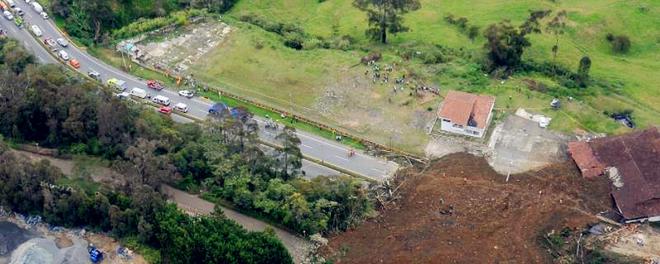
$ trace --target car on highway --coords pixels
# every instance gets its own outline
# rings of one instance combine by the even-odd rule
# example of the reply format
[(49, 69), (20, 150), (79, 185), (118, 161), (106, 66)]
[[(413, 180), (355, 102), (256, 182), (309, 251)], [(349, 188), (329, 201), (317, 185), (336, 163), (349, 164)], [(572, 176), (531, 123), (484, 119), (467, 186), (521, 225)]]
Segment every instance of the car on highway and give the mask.
[(38, 26), (37, 25), (34, 25), (30, 26), (30, 29), (33, 34), (38, 37), (41, 37), (42, 36), (42, 32)]
[(7, 11), (4, 11), (3, 13), (4, 17), (8, 20), (13, 20), (14, 18), (14, 17), (11, 12)]
[(139, 89), (141, 88), (134, 87), (130, 92), (131, 96), (137, 97), (143, 99), (147, 98), (148, 94), (147, 93), (144, 89)]
[(88, 76), (98, 81), (101, 81), (101, 77), (100, 73), (94, 70), (90, 70), (89, 72), (88, 70)]
[(67, 52), (63, 50), (60, 50), (58, 53), (58, 55), (62, 60), (67, 61), (70, 59), (70, 58)]
[(128, 92), (122, 92), (116, 95), (118, 97), (116, 98), (123, 99), (128, 99), (130, 95)]
[(187, 105), (188, 104), (182, 103), (177, 103), (174, 107), (175, 110), (185, 113), (187, 113), (189, 109)]
[(194, 94), (192, 91), (188, 90), (182, 90), (178, 92), (179, 96), (182, 96), (187, 98), (191, 98), (195, 95)]
[(118, 91), (122, 92), (126, 90), (127, 89), (125, 81), (114, 78), (110, 78), (112, 79), (107, 80), (107, 85), (113, 87)]
[(71, 59), (69, 62), (70, 65), (76, 69), (79, 69), (80, 67), (80, 63), (79, 61), (75, 59)]
[(14, 19), (14, 23), (15, 23), (17, 27), (21, 28), (23, 26), (23, 22), (24, 22), (22, 18), (21, 17), (17, 17)]
[(41, 12), (40, 15), (43, 19), (48, 19), (49, 17), (47, 13), (45, 12)]
[(43, 42), (46, 46), (52, 50), (56, 48), (57, 44), (56, 44), (55, 40), (54, 40), (51, 38), (44, 38)]
[(213, 105), (208, 109), (209, 114), (220, 114), (226, 111), (229, 111), (229, 109), (226, 104), (221, 103), (217, 103)]
[(147, 82), (147, 86), (148, 88), (160, 91), (160, 90), (164, 89), (164, 86), (159, 82), (155, 80), (148, 80)]
[(160, 95), (158, 95), (154, 97), (153, 96), (152, 100), (154, 103), (159, 104), (165, 106), (169, 106), (171, 103), (170, 99), (167, 97)]
[(56, 42), (61, 46), (63, 47), (67, 47), (68, 45), (68, 41), (66, 39), (62, 38), (57, 38)]
[(172, 108), (165, 106), (163, 106), (159, 108), (159, 112), (164, 114), (169, 115), (172, 113)]

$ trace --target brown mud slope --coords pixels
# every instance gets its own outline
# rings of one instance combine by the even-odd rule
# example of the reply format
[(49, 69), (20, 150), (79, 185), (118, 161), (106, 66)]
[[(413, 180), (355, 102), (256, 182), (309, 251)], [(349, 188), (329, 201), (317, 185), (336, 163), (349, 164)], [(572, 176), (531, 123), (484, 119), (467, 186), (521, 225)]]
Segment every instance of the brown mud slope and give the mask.
[(396, 207), (382, 212), (380, 217), (365, 223), (357, 228), (330, 238), (329, 246), (323, 249), (325, 256), (339, 263), (551, 263), (550, 255), (541, 247), (539, 235), (555, 230), (559, 232), (564, 227), (581, 228), (597, 220), (591, 215), (610, 208), (609, 185), (603, 177), (595, 181), (582, 179), (574, 164), (569, 162), (553, 165), (540, 171), (511, 176), (509, 183), (505, 183), (505, 177), (494, 172), (484, 159), (461, 153), (448, 156), (434, 163), (423, 173), (410, 169), (405, 183), (401, 188), (404, 196), (397, 203)]

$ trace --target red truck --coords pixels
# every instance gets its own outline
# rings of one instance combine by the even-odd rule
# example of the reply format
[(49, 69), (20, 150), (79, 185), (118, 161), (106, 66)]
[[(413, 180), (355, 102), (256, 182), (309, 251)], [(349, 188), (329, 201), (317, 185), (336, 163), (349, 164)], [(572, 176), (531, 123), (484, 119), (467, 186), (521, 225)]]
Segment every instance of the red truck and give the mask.
[(160, 91), (160, 90), (164, 89), (164, 86), (159, 82), (155, 80), (148, 80), (147, 83), (148, 88)]

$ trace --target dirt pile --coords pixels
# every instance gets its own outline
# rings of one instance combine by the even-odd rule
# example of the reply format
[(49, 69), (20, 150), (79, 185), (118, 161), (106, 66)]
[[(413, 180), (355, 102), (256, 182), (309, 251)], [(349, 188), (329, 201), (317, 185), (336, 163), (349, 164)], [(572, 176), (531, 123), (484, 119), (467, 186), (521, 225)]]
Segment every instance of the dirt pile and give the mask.
[(505, 177), (496, 173), (484, 159), (462, 153), (450, 155), (434, 163), (422, 173), (413, 169), (409, 170), (407, 179), (402, 188), (403, 198), (397, 203), (397, 207), (383, 212), (380, 217), (363, 224), (358, 228), (331, 238), (328, 247), (324, 249), (324, 254), (338, 263), (541, 263), (552, 261), (538, 241), (539, 235), (564, 228), (583, 228), (588, 224), (597, 221), (592, 214), (610, 208), (609, 187), (607, 181), (587, 181), (582, 178), (573, 164), (568, 162), (551, 166), (538, 172), (515, 175), (506, 184)]

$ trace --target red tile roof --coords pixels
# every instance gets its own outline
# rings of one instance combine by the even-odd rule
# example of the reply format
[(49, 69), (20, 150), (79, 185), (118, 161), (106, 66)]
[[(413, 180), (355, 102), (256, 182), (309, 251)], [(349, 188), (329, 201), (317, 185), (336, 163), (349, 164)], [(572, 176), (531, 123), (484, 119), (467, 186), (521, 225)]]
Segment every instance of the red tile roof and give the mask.
[[(587, 143), (591, 151), (591, 156), (584, 150), (574, 142), (569, 144), (569, 152), (572, 144), (577, 151), (571, 154), (582, 171), (585, 164), (599, 164), (608, 167), (614, 167), (618, 169), (623, 185), (619, 188), (613, 186), (612, 195), (625, 219), (632, 219), (656, 216), (660, 216), (660, 133), (657, 128), (651, 128), (646, 130), (618, 136), (595, 139)], [(591, 168), (587, 165), (586, 169)]]
[(457, 91), (449, 91), (438, 114), (439, 118), (449, 119), (453, 123), (467, 126), (470, 119), (471, 119), (476, 123), (476, 127), (484, 129), (487, 124), (489, 116), (495, 101), (495, 98), (491, 96), (478, 95)]
[(602, 174), (606, 167), (601, 163), (596, 158), (591, 148), (587, 142), (581, 141), (576, 142), (570, 142), (568, 145), (568, 150), (571, 156), (574, 160), (578, 166), (581, 171), (582, 175), (586, 178), (593, 178)]

